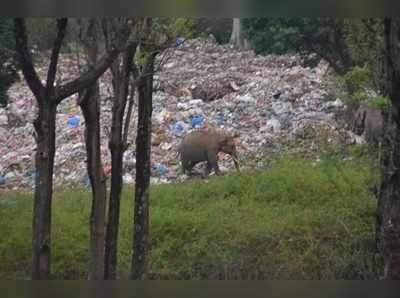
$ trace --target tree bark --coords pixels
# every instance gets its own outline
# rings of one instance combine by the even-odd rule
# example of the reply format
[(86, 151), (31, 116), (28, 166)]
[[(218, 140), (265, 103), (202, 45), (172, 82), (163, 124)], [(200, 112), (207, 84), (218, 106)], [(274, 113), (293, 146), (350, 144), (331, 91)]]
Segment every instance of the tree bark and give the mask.
[(53, 173), (55, 149), (56, 106), (65, 98), (93, 84), (109, 66), (118, 55), (128, 38), (131, 27), (127, 19), (121, 24), (115, 39), (115, 44), (92, 69), (74, 80), (61, 86), (54, 86), (60, 49), (65, 35), (67, 24), (67, 18), (57, 19), (57, 34), (52, 51), (47, 76), (46, 86), (43, 86), (33, 64), (28, 45), (25, 22), (24, 18), (14, 18), (14, 25), (16, 48), (16, 55), (27, 83), (38, 103), (38, 115), (34, 123), (37, 136), (37, 149), (35, 158), (37, 173), (35, 184), (33, 215), (32, 262), (32, 270), (31, 275), (32, 279), (48, 279), (50, 275), (51, 237), (51, 205), (53, 185)]
[(383, 158), (384, 174), (383, 181), (379, 195), (377, 215), (377, 228), (376, 226), (378, 248), (382, 254), (384, 262), (384, 279), (400, 279), (400, 126), (400, 40), (400, 19), (385, 19), (384, 24), (384, 37), (385, 41), (384, 64), (384, 93), (390, 97), (393, 104), (393, 117), (395, 121), (394, 125), (393, 132), (387, 132), (385, 136), (384, 153)]
[[(89, 267), (88, 280), (99, 280), (104, 279), (104, 251), (105, 229), (106, 195), (106, 179), (103, 170), (101, 155), (100, 122), (100, 99), (99, 84), (97, 80), (93, 85), (86, 89), (80, 94), (79, 103), (82, 110), (85, 121), (85, 139), (87, 155), (87, 169), (92, 191), (92, 205), (90, 219), (90, 234), (89, 257)], [(85, 42), (87, 50), (87, 58), (89, 69), (93, 69), (97, 62), (98, 53), (97, 38), (97, 25), (95, 19), (91, 19), (88, 25), (86, 38)]]
[(38, 103), (38, 115), (34, 122), (34, 126), (36, 133), (36, 138), (37, 148), (35, 158), (35, 164), (37, 173), (35, 181), (35, 185), (32, 228), (32, 265), (31, 278), (35, 280), (38, 279), (48, 279), (50, 275), (51, 261), (51, 212), (53, 184), (53, 175), (55, 147), (56, 109), (57, 107), (54, 96), (54, 82), (56, 74), (59, 52), (64, 38), (67, 25), (67, 18), (57, 19), (57, 34), (52, 51), (47, 77), (46, 86), (42, 85), (34, 67), (28, 47), (25, 22), (23, 19), (16, 18), (14, 24), (16, 42), (17, 58), (20, 63), (24, 76), (32, 92), (35, 96)]
[(35, 280), (38, 279), (48, 279), (50, 275), (50, 268), (51, 262), (50, 258), (51, 236), (51, 211), (53, 183), (53, 173), (55, 150), (55, 146), (56, 106), (48, 100), (44, 100), (39, 106), (39, 114), (34, 123), (37, 136), (37, 149), (35, 158), (36, 174), (34, 198), (33, 217), (32, 257), (32, 267), (31, 278)]
[(149, 54), (149, 56), (143, 72), (140, 77), (138, 87), (138, 121), (136, 143), (136, 177), (134, 207), (134, 220), (133, 231), (134, 231), (132, 264), (131, 269), (131, 279), (141, 280), (146, 278), (147, 268), (147, 255), (149, 247), (149, 203), (150, 171), (151, 151), (152, 103), (154, 64), (156, 53)]
[(230, 39), (230, 43), (236, 48), (240, 50), (245, 50), (249, 48), (248, 43), (246, 39), (244, 38), (242, 30), (242, 23), (240, 18), (234, 18), (233, 20), (232, 27), (232, 31)]
[[(110, 194), (105, 249), (105, 279), (116, 279), (117, 267), (118, 234), (119, 228), (120, 206), (120, 202), (123, 183), (123, 156), (127, 146), (126, 137), (131, 116), (131, 112), (126, 114), (125, 128), (123, 123), (128, 97), (131, 68), (136, 49), (137, 44), (131, 44), (124, 53), (121, 68), (119, 59), (114, 62), (111, 68), (113, 79), (114, 99), (112, 111), (112, 123), (109, 147), (111, 154), (111, 163), (112, 167), (111, 174), (111, 189)], [(135, 94), (132, 92), (131, 97)], [(133, 101), (133, 97), (129, 100)]]

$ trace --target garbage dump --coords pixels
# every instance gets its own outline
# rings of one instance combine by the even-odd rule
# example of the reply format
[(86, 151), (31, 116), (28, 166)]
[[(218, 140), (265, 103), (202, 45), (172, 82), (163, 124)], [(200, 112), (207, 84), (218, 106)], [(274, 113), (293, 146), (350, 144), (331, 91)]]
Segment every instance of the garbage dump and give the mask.
[[(228, 45), (218, 45), (213, 38), (200, 38), (179, 43), (179, 47), (168, 49), (167, 58), (155, 75), (152, 141), (152, 172), (151, 183), (166, 183), (182, 181), (189, 178), (182, 174), (177, 153), (178, 145), (185, 134), (196, 129), (220, 128), (238, 136), (236, 139), (239, 159), (246, 163), (246, 157), (267, 152), (279, 152), (286, 145), (313, 147), (322, 134), (328, 134), (334, 142), (354, 142), (356, 137), (339, 124), (335, 115), (344, 109), (343, 103), (338, 98), (329, 98), (324, 82), (329, 65), (323, 60), (314, 68), (302, 66), (300, 57), (296, 55), (268, 56), (255, 55), (252, 51), (239, 52)], [(37, 111), (36, 100), (22, 78), (9, 89), (9, 104), (7, 108), (0, 108), (0, 189), (32, 189), (35, 177), (34, 157), (36, 144), (33, 123)], [(54, 180), (56, 186), (75, 185), (90, 187), (86, 171), (86, 157), (84, 137), (85, 121), (77, 104), (77, 94), (60, 103), (57, 111), (56, 148)], [(110, 153), (108, 147), (108, 135), (111, 125), (112, 94), (111, 75), (108, 70), (100, 80), (101, 99), (101, 150), (105, 172), (110, 173)], [(76, 55), (63, 54), (60, 58), (57, 81), (66, 83), (79, 73)], [(134, 145), (130, 145), (124, 156), (124, 183), (134, 183), (136, 158)], [(221, 154), (219, 158), (221, 171), (234, 171), (234, 164), (230, 158)], [(135, 145), (137, 116), (134, 112), (128, 142)], [(38, 74), (45, 79), (47, 69), (46, 56), (38, 60)]]

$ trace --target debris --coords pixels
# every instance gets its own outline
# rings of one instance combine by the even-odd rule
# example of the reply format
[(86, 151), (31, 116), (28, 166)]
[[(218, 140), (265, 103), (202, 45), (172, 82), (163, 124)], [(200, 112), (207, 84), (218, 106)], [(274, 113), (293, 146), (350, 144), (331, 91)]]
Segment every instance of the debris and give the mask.
[(239, 88), (233, 80), (231, 83), (230, 81), (230, 87), (231, 87), (233, 91), (239, 91), (240, 90), (240, 86)]
[(153, 168), (156, 173), (160, 175), (166, 175), (164, 174), (168, 173), (168, 168), (163, 164), (156, 164)]
[(178, 47), (180, 46), (185, 42), (185, 38), (181, 37), (177, 37), (175, 42), (175, 46)]
[(79, 126), (79, 119), (77, 117), (73, 116), (72, 116), (68, 118), (67, 123), (70, 126), (75, 127)]
[(170, 126), (171, 133), (173, 133), (175, 135), (180, 136), (184, 134), (185, 130), (184, 125), (183, 126), (182, 122), (176, 122), (176, 123)]
[[(236, 139), (239, 156), (254, 156), (254, 168), (259, 166), (263, 151), (281, 152), (287, 143), (298, 151), (298, 143), (306, 150), (314, 150), (316, 142), (325, 133), (333, 140), (360, 143), (363, 137), (353, 135), (336, 122), (334, 115), (344, 109), (344, 105), (340, 100), (326, 101), (329, 95), (323, 82), (328, 63), (322, 60), (315, 69), (301, 67), (301, 57), (297, 55), (256, 55), (251, 51), (240, 52), (226, 45), (218, 45), (213, 37), (190, 40), (176, 39), (176, 47), (169, 49), (168, 61), (154, 77), (155, 90), (153, 100), (152, 147), (152, 183), (166, 183), (183, 181), (190, 178), (182, 175), (177, 150), (182, 137), (195, 129), (223, 129), (233, 134), (239, 133), (240, 137)], [(35, 174), (34, 158), (36, 147), (33, 122), (36, 117), (37, 103), (25, 82), (21, 80), (13, 84), (9, 91), (9, 104), (7, 108), (0, 108), (0, 188), (33, 188)], [(57, 109), (56, 146), (54, 181), (56, 185), (79, 184), (91, 187), (86, 171), (86, 152), (84, 138), (83, 116), (77, 104), (77, 95), (73, 95), (61, 103)], [(108, 70), (100, 79), (101, 111), (101, 151), (105, 174), (110, 175), (111, 155), (108, 148), (108, 132), (111, 126), (112, 93), (111, 74)], [(61, 54), (56, 79), (62, 83), (73, 79), (79, 71), (75, 55)], [(125, 183), (134, 183), (136, 159), (135, 146), (130, 146), (124, 154), (123, 178)], [(38, 57), (38, 76), (44, 78), (47, 74), (48, 56)], [(232, 161), (221, 158), (220, 166), (229, 172), (233, 167)], [(135, 128), (132, 124), (127, 143), (135, 144)], [(134, 110), (132, 123), (137, 123), (137, 109)]]
[(192, 115), (194, 116), (190, 116), (190, 122), (192, 127), (194, 128), (198, 128), (202, 127), (204, 122), (204, 118), (200, 115)]

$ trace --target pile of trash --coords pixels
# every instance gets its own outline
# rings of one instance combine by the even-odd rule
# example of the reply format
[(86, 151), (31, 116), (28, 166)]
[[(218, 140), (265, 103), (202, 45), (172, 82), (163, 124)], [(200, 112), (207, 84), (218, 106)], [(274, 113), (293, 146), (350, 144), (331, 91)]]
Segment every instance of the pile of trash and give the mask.
[[(154, 79), (154, 98), (152, 144), (152, 183), (167, 183), (189, 179), (181, 173), (177, 148), (183, 136), (191, 130), (214, 126), (238, 136), (236, 140), (240, 159), (244, 161), (246, 156), (267, 150), (279, 152), (283, 142), (297, 144), (299, 139), (307, 139), (305, 146), (313, 146), (312, 138), (318, 138), (318, 131), (329, 131), (333, 138), (353, 142), (354, 136), (338, 124), (335, 115), (345, 107), (339, 98), (327, 102), (328, 93), (323, 83), (328, 70), (328, 64), (322, 60), (316, 68), (303, 67), (299, 55), (259, 56), (250, 51), (240, 52), (227, 45), (219, 45), (211, 38), (189, 40), (164, 52), (159, 58), (160, 64)], [(0, 188), (15, 189), (32, 188), (35, 177), (34, 157), (35, 153), (35, 144), (33, 122), (37, 109), (35, 100), (25, 82), (21, 80), (13, 85), (9, 91), (10, 100), (8, 108), (0, 108)], [(74, 95), (62, 102), (58, 108), (56, 150), (54, 180), (57, 187), (73, 184), (90, 186), (86, 170), (86, 156), (84, 140), (84, 120)], [(106, 72), (100, 80), (102, 101), (101, 111), (102, 155), (105, 173), (110, 173), (110, 153), (108, 147), (108, 140), (111, 123), (112, 93), (110, 72)], [(133, 183), (135, 172), (135, 141), (137, 116), (135, 112), (128, 140), (131, 144), (124, 156), (124, 183)], [(57, 82), (66, 82), (79, 74), (79, 65), (75, 56), (65, 54), (60, 58)], [(234, 169), (232, 160), (221, 153), (220, 158), (220, 169), (226, 172)], [(45, 79), (47, 68), (46, 59), (41, 59), (38, 65), (38, 74)]]

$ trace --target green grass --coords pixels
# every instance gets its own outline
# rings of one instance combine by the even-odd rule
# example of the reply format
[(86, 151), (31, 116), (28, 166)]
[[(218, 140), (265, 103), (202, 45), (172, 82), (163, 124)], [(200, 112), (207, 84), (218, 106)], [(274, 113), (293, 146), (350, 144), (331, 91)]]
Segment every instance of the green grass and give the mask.
[[(237, 174), (221, 177), (213, 177), (208, 180), (196, 180), (182, 184), (155, 186), (151, 188), (151, 251), (149, 259), (149, 266), (152, 278), (232, 279), (243, 278), (288, 279), (371, 279), (377, 276), (374, 258), (374, 214), (377, 200), (369, 193), (368, 188), (375, 180), (374, 169), (365, 161), (344, 161), (332, 158), (317, 163), (299, 158), (286, 157), (274, 160), (265, 171)], [(76, 189), (56, 192), (54, 202), (52, 250), (54, 278), (85, 278), (87, 268), (88, 222), (90, 207), (90, 195), (87, 191)], [(32, 200), (30, 194), (15, 194), (0, 198), (0, 278), (28, 278), (30, 269), (31, 221)], [(132, 237), (132, 189), (125, 189), (122, 202), (119, 250), (119, 276), (126, 279), (129, 271)]]

